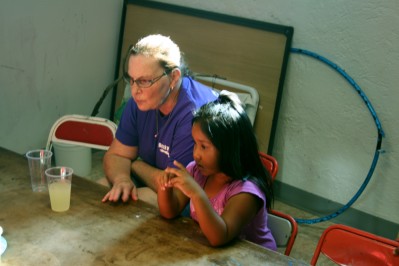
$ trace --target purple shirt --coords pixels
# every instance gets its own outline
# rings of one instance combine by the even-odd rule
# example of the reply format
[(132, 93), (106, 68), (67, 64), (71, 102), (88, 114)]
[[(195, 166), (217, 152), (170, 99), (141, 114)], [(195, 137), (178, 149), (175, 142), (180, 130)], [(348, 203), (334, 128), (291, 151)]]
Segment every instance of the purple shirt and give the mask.
[[(264, 194), (254, 182), (237, 180), (224, 186), (224, 188), (215, 196), (209, 200), (215, 211), (220, 215), (223, 213), (225, 206), (230, 198), (240, 193), (249, 193), (254, 195), (262, 200), (263, 206), (249, 224), (245, 226), (240, 234), (239, 238), (247, 240), (260, 245), (268, 249), (277, 250), (276, 244), (271, 232), (267, 226), (268, 218), (268, 214), (266, 206), (266, 199)], [(187, 169), (201, 187), (204, 187), (207, 179), (207, 177), (201, 174), (195, 162), (191, 162), (187, 167)], [(197, 221), (197, 216), (193, 205), (190, 201), (190, 212), (193, 219)]]
[[(193, 140), (191, 134), (193, 112), (204, 104), (217, 98), (217, 93), (210, 88), (188, 77), (184, 77), (182, 83), (176, 106), (168, 116), (162, 116), (156, 110), (144, 111), (140, 111), (132, 98), (128, 101), (122, 115), (116, 134), (116, 138), (125, 145), (138, 147), (139, 157), (147, 163), (160, 169), (164, 169), (168, 166), (174, 167), (173, 163), (174, 159), (186, 165), (193, 160)], [(158, 115), (158, 136), (155, 137), (157, 130), (156, 115)]]

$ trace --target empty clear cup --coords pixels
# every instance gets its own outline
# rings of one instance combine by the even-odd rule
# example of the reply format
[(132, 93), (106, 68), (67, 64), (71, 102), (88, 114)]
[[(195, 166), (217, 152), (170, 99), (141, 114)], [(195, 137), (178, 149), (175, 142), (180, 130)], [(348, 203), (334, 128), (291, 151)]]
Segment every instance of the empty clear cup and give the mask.
[(47, 150), (40, 149), (36, 150), (27, 151), (26, 156), (28, 159), (31, 181), (32, 190), (35, 192), (40, 192), (47, 191), (47, 180), (45, 174), (45, 170), (51, 166), (52, 152)]

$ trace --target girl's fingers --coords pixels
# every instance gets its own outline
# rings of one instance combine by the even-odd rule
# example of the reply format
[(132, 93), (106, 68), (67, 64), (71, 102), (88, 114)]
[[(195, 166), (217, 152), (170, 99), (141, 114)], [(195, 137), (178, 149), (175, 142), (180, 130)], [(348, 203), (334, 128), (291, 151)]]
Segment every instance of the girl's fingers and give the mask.
[(172, 186), (170, 181), (175, 175), (173, 170), (174, 169), (169, 167), (165, 169), (164, 173), (158, 180), (158, 184), (162, 190), (164, 190)]
[(166, 173), (163, 174), (163, 175), (158, 178), (158, 186), (163, 190), (165, 190), (165, 187), (168, 181), (168, 178)]
[(186, 169), (184, 165), (175, 160), (174, 163), (174, 165), (178, 167), (179, 169), (184, 170)]

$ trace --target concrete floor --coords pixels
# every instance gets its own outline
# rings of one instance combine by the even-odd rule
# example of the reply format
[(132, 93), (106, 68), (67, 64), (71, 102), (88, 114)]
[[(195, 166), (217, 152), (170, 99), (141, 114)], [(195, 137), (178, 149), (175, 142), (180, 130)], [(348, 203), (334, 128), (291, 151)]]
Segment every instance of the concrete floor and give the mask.
[[(298, 224), (298, 233), (292, 250), (290, 256), (308, 263), (310, 263), (312, 257), (315, 249), (317, 245), (319, 238), (324, 230), (329, 226), (333, 224), (330, 220), (325, 222), (308, 225), (306, 224)], [(299, 209), (283, 203), (283, 202), (276, 200), (274, 204), (274, 209), (285, 213), (290, 215), (295, 218), (308, 219), (317, 218), (311, 214)], [(96, 182), (100, 178), (104, 177), (102, 166), (102, 161), (103, 151), (97, 151), (93, 153), (92, 164), (92, 169), (90, 175), (85, 177)], [(320, 255), (317, 265), (337, 265), (330, 261), (322, 255)], [(284, 252), (282, 249), (278, 251)]]
[[(292, 250), (289, 256), (299, 259), (308, 263), (310, 263), (311, 260), (319, 239), (323, 231), (329, 226), (334, 223), (327, 221), (325, 222), (308, 225), (306, 224), (298, 224), (298, 233)], [(274, 205), (274, 209), (275, 209), (288, 214), (295, 218), (308, 219), (316, 218), (316, 217), (302, 210), (293, 207), (276, 200)], [(336, 264), (328, 260), (324, 255), (320, 255), (318, 261), (318, 265), (336, 265)]]

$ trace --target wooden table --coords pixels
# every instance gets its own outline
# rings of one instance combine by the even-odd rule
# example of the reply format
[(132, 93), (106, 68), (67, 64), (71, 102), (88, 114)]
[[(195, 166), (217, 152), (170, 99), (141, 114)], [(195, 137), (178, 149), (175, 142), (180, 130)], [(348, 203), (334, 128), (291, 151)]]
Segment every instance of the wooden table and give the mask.
[(107, 188), (75, 175), (72, 180), (71, 207), (67, 212), (59, 213), (51, 211), (48, 193), (34, 193), (31, 189), (27, 160), (21, 155), (0, 148), (0, 225), (4, 230), (3, 235), (8, 243), (8, 247), (2, 257), (2, 265), (127, 265), (290, 265), (305, 265), (305, 263), (272, 251), (265, 249), (246, 241), (236, 241), (224, 247), (213, 248), (208, 245), (197, 224), (188, 218), (179, 218), (171, 221), (163, 219), (155, 208), (141, 201), (126, 203), (102, 203), (101, 199), (105, 195)]

